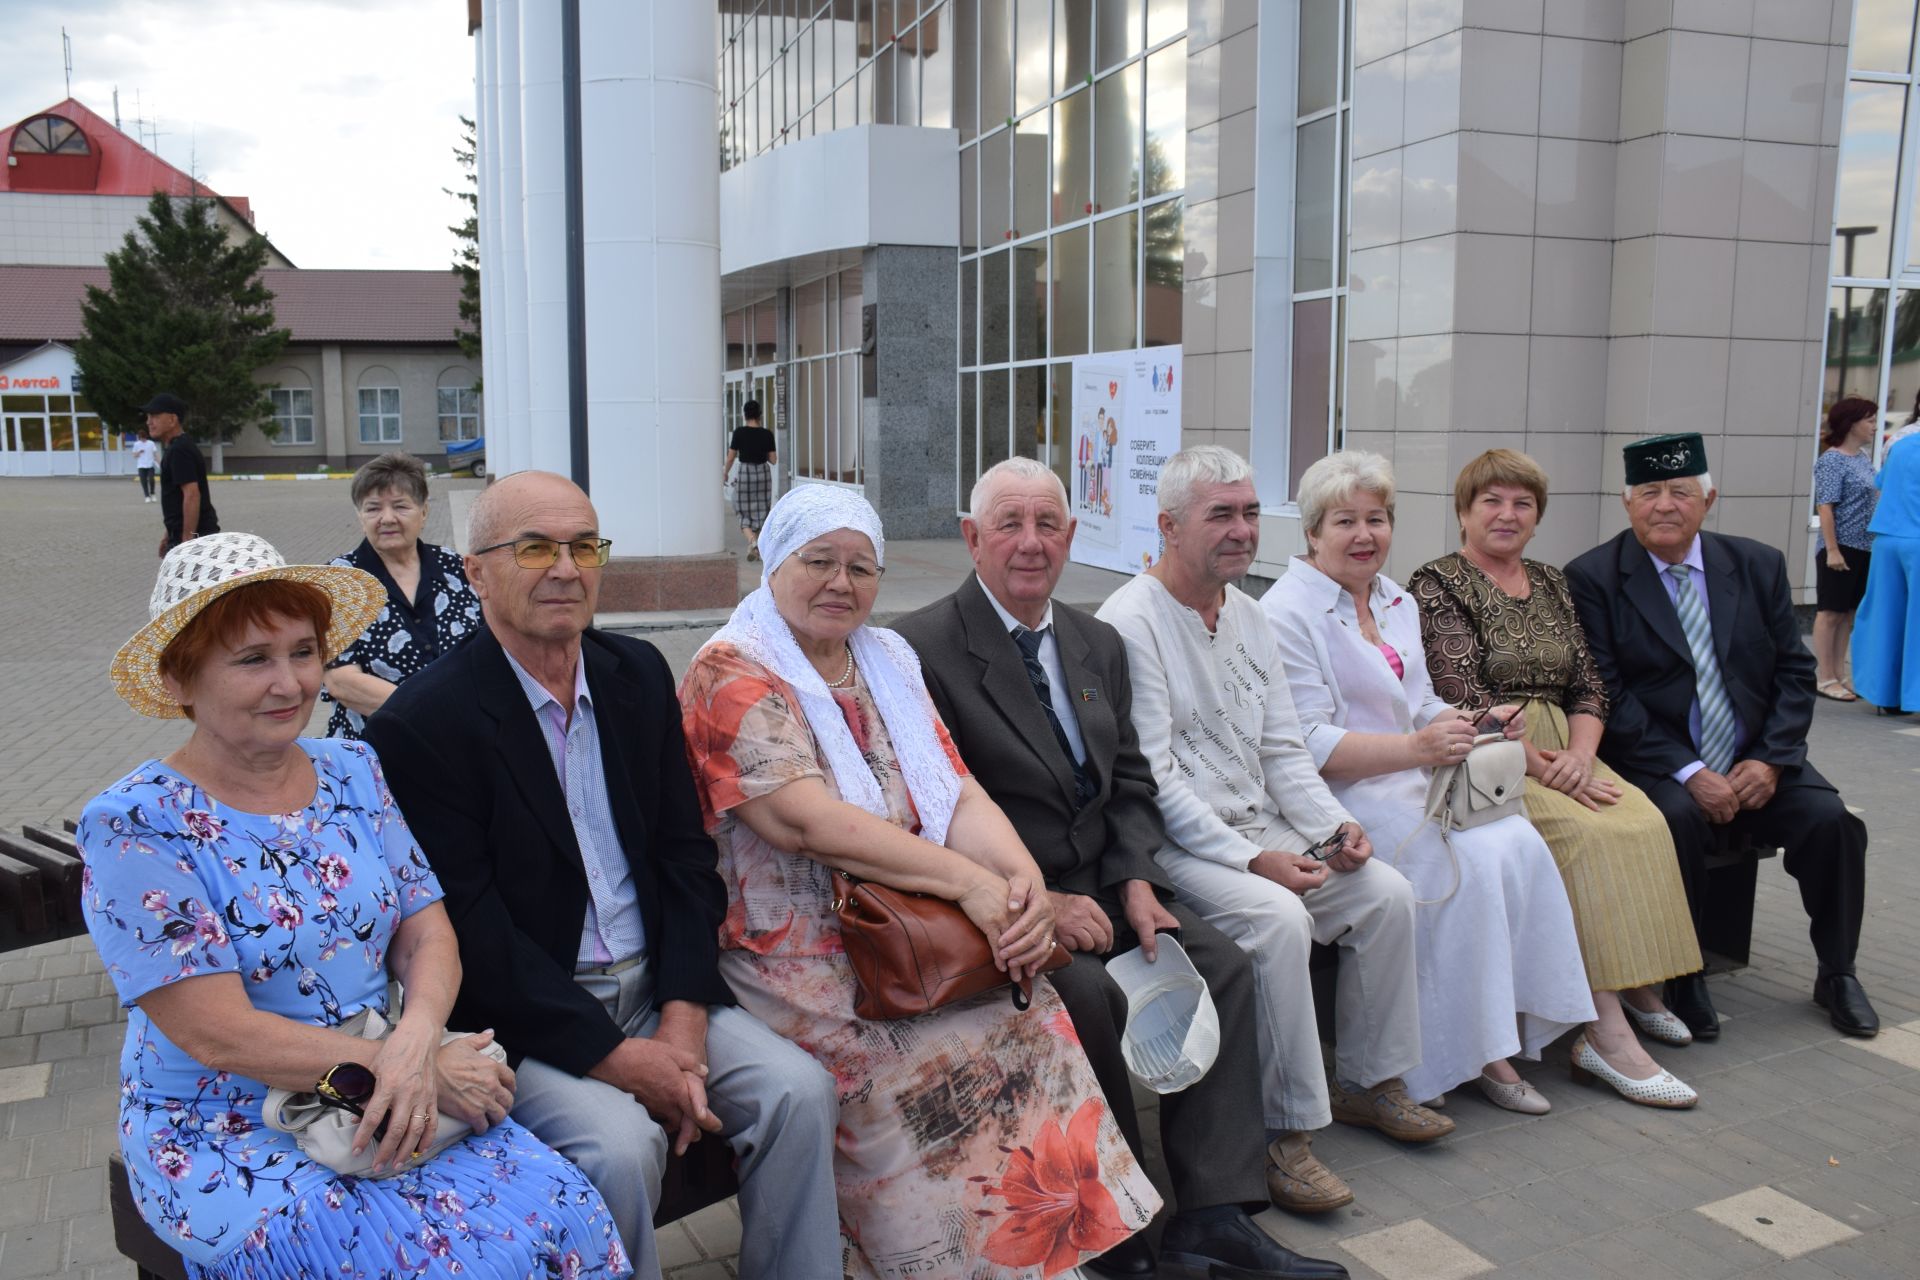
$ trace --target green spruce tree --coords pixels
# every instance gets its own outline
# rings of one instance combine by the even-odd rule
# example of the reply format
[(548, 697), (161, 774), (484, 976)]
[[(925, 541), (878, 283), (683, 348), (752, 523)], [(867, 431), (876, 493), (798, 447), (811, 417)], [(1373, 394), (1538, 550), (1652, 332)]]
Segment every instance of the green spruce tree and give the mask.
[[(455, 259), (451, 269), (462, 282), (458, 313), (464, 327), (457, 327), (453, 335), (463, 355), (476, 363), (482, 358), (481, 329), (482, 316), (479, 278), (480, 266), (478, 220), (478, 195), (476, 161), (476, 127), (473, 119), (460, 115), (462, 130), (461, 143), (453, 149), (454, 156), (465, 171), (465, 188), (461, 190), (443, 189), (467, 206), (467, 215), (463, 222), (448, 227), (457, 239)], [(481, 391), (481, 381), (477, 379), (473, 389)]]
[(274, 324), (273, 295), (260, 280), (268, 245), (258, 234), (235, 241), (216, 219), (211, 199), (157, 194), (120, 249), (107, 256), (109, 288), (88, 287), (83, 305), (83, 333), (74, 350), (88, 402), (109, 426), (128, 432), (141, 423), (138, 407), (159, 390), (173, 391), (191, 406), (185, 427), (195, 438), (218, 445), (232, 441), (246, 425), (258, 425), (270, 438), (276, 431), (267, 387), (255, 381), (255, 373), (278, 356), (291, 335)]

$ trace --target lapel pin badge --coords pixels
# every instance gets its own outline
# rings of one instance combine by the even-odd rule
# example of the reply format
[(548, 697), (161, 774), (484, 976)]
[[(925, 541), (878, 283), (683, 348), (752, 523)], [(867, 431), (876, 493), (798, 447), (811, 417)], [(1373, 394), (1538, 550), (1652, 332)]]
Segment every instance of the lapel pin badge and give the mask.
[(1092, 702), (1098, 700), (1098, 693), (1097, 689), (1091, 688), (1085, 688), (1080, 691), (1080, 697), (1083, 702)]

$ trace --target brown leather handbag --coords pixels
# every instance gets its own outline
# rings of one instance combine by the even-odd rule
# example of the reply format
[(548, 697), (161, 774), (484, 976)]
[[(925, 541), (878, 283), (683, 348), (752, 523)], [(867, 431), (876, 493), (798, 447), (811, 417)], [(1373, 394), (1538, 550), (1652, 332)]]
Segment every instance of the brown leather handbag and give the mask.
[[(955, 903), (936, 897), (903, 891), (835, 871), (837, 892), (833, 904), (857, 986), (855, 1013), (867, 1020), (892, 1020), (916, 1016), (1003, 985), (1011, 985), (1013, 1005), (1023, 1011), (1031, 1002), (1030, 985), (1009, 983), (1008, 975), (995, 967), (989, 940)], [(1064, 948), (1055, 948), (1041, 966), (1047, 973), (1069, 964), (1071, 957)]]

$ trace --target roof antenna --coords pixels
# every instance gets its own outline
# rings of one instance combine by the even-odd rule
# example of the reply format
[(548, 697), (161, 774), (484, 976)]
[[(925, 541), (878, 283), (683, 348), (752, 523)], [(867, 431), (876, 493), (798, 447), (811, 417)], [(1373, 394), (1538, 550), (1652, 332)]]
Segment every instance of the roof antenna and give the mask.
[(117, 85), (113, 89), (112, 97), (114, 116), (115, 129), (123, 132), (119, 106), (119, 91)]
[(66, 91), (66, 97), (71, 99), (72, 53), (71, 39), (63, 25), (61, 32), (63, 45)]

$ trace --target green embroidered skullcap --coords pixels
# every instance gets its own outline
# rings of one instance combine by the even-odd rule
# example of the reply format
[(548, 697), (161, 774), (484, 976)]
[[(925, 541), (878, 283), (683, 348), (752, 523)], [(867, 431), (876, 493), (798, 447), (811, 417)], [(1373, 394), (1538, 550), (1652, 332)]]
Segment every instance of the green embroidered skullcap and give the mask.
[(1677, 433), (1657, 436), (1633, 442), (1624, 446), (1625, 484), (1635, 486), (1681, 477), (1703, 475), (1709, 470), (1702, 436), (1697, 433)]

